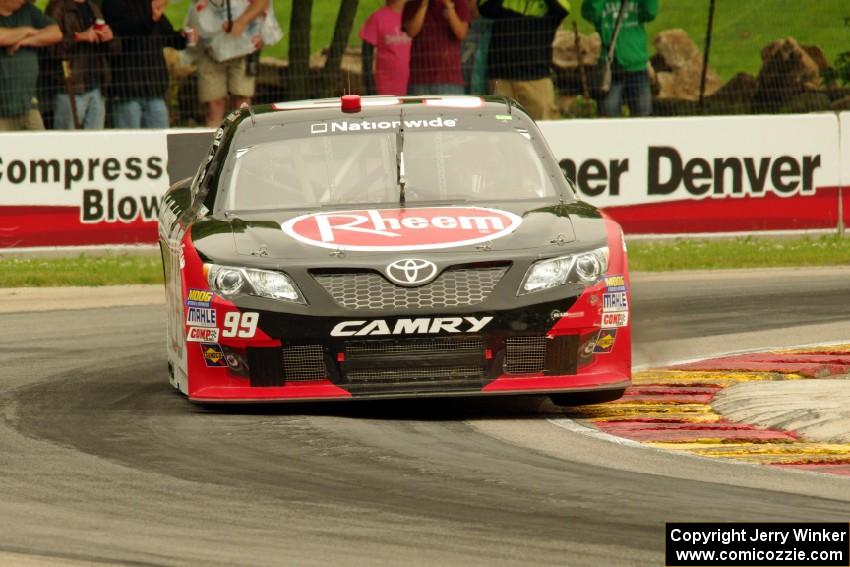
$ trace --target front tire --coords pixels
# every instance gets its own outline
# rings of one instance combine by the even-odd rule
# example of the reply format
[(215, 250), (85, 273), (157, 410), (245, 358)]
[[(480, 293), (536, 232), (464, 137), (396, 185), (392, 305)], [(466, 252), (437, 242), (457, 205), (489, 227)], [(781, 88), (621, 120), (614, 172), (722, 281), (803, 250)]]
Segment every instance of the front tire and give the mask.
[(552, 402), (558, 406), (567, 407), (604, 403), (614, 401), (622, 397), (626, 388), (622, 389), (618, 389), (590, 392), (581, 392), (565, 394), (553, 394), (549, 396)]

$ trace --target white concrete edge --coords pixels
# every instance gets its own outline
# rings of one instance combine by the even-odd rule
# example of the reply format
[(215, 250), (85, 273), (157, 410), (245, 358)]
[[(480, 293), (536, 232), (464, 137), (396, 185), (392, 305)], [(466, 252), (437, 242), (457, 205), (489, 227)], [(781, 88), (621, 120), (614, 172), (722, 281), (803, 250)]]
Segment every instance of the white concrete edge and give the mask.
[(42, 254), (51, 255), (95, 253), (96, 254), (102, 254), (112, 252), (137, 252), (152, 253), (159, 250), (158, 244), (116, 244), (112, 245), (96, 245), (62, 246), (29, 247), (13, 248), (0, 248), (0, 255), (16, 255), (31, 254), (38, 255)]

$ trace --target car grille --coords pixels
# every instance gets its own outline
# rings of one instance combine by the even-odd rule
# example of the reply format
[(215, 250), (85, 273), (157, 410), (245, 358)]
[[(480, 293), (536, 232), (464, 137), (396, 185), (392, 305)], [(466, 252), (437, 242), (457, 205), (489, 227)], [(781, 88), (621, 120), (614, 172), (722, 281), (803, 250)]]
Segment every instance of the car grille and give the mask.
[(321, 345), (289, 345), (282, 348), (283, 369), (285, 380), (299, 382), (325, 379), (328, 375), (325, 363), (324, 350)]
[(480, 388), (485, 377), (485, 344), (481, 337), (430, 337), (432, 338), (375, 340), (367, 341), (348, 341), (345, 348), (345, 361), (342, 365), (343, 373), (352, 391), (384, 392), (435, 389), (457, 389)]
[(431, 283), (415, 287), (406, 287), (393, 284), (377, 272), (371, 271), (326, 272), (313, 274), (318, 283), (326, 290), (337, 304), (345, 308), (355, 310), (424, 309), (437, 309), (476, 305), (486, 300), (508, 269), (508, 265), (466, 268), (451, 268), (446, 270)]
[(372, 384), (381, 385), (409, 383), (437, 385), (437, 384), (465, 382), (471, 380), (480, 380), (484, 377), (483, 369), (479, 367), (467, 366), (466, 367), (430, 368), (396, 368), (366, 369), (348, 372), (347, 376), (350, 382), (359, 385), (368, 385)]
[(504, 366), (504, 371), (509, 374), (530, 374), (543, 372), (545, 366), (546, 346), (547, 337), (540, 335), (535, 336), (517, 336), (506, 338), (506, 344)]
[(419, 355), (440, 352), (482, 352), (485, 346), (481, 338), (434, 337), (421, 339), (405, 340), (350, 341), (346, 345), (346, 356), (362, 356), (386, 354), (402, 354)]

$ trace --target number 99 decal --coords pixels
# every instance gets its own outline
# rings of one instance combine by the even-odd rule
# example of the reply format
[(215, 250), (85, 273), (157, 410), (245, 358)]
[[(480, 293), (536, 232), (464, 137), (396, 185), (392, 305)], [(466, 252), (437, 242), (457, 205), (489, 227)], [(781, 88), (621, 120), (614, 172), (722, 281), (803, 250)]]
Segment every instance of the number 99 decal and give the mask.
[(239, 338), (251, 338), (255, 335), (259, 318), (259, 314), (255, 312), (247, 312), (243, 313), (237, 312), (229, 312), (225, 314), (224, 320), (222, 336), (228, 338), (238, 337)]

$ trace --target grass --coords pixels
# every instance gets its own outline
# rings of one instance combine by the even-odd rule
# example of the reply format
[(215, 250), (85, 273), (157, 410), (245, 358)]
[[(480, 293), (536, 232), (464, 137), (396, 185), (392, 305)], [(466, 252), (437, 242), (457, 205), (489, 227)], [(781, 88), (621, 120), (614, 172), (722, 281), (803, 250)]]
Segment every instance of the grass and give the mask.
[[(850, 265), (850, 238), (824, 236), (819, 238), (780, 239), (744, 238), (729, 240), (686, 240), (647, 242), (633, 242), (629, 244), (629, 268), (634, 271), (660, 271), (679, 270)], [(95, 256), (81, 255), (69, 258), (0, 258), (0, 287), (65, 286), (92, 286), (130, 284), (162, 284), (162, 268), (158, 254), (132, 255), (108, 254)]]
[(817, 238), (773, 239), (747, 237), (731, 240), (687, 240), (648, 242), (633, 242), (629, 244), (629, 268), (635, 271), (653, 271), (777, 267), (790, 267), (850, 265), (850, 239), (829, 235)]
[(0, 258), (0, 287), (69, 286), (94, 286), (128, 284), (148, 284), (163, 283), (162, 267), (159, 255), (126, 255), (112, 254), (92, 256), (82, 254), (75, 257), (62, 258), (40, 257), (16, 258)]
[[(756, 74), (760, 67), (760, 50), (773, 40), (792, 36), (802, 43), (819, 45), (831, 62), (839, 52), (850, 50), (850, 2), (845, 0), (716, 0), (713, 40), (709, 64), (726, 81), (740, 71)], [(651, 38), (663, 29), (684, 28), (702, 50), (708, 16), (709, 0), (661, 0), (658, 18), (647, 27)], [(338, 0), (314, 0), (312, 13), (311, 52), (315, 52), (330, 44), (339, 4)], [(292, 0), (273, 0), (276, 14), (287, 36), (278, 44), (264, 49), (263, 54), (285, 58), (288, 50), (288, 32)], [(370, 13), (383, 5), (383, 0), (360, 0), (350, 44), (358, 45), (357, 31)], [(172, 0), (167, 13), (175, 27), (180, 28), (191, 0)], [(582, 33), (591, 33), (594, 28), (580, 17), (581, 0), (571, 0), (572, 12), (563, 27), (570, 29), (575, 18)]]

